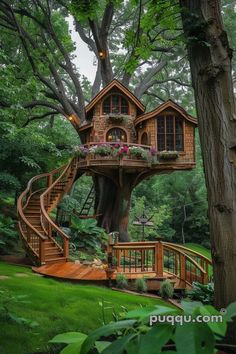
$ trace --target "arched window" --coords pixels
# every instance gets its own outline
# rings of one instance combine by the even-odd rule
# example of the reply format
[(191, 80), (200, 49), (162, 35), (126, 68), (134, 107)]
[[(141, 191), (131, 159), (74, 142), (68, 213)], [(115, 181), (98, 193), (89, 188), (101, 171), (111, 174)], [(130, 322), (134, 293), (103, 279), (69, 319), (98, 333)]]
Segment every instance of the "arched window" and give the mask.
[(109, 142), (127, 142), (127, 136), (126, 132), (122, 129), (118, 128), (111, 128), (107, 133), (106, 140)]
[(118, 114), (128, 114), (129, 112), (129, 107), (128, 102), (123, 96), (115, 94), (113, 94), (109, 96), (103, 101), (103, 114), (107, 114), (111, 113)]
[(143, 132), (142, 136), (141, 137), (141, 144), (144, 145), (148, 145), (148, 136), (146, 132)]
[(184, 149), (183, 126), (183, 119), (179, 117), (177, 117), (173, 115), (164, 115), (157, 118), (157, 143), (158, 151), (164, 151), (162, 150), (173, 151), (183, 151)]

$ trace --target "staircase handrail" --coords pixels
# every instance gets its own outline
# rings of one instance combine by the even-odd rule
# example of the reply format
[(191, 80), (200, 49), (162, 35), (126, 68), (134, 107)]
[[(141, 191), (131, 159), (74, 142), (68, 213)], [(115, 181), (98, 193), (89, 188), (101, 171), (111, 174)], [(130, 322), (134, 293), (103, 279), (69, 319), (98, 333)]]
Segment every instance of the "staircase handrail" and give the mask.
[[(26, 197), (27, 197), (27, 193), (31, 191), (31, 188), (34, 182), (40, 179), (48, 176), (48, 173), (44, 173), (39, 175), (38, 175), (31, 178), (27, 185), (26, 189), (23, 191), (18, 199), (17, 204), (17, 210), (18, 214), (23, 221), (39, 238), (43, 240), (45, 240), (48, 238), (43, 235), (29, 222), (25, 216), (23, 211), (26, 205), (27, 205), (30, 198), (33, 193), (30, 193), (30, 195), (26, 200), (26, 202), (24, 206), (23, 205), (23, 198)], [(22, 228), (21, 229), (23, 232)]]
[[(42, 215), (40, 216), (44, 217), (51, 227), (64, 239), (69, 240), (70, 238), (67, 234), (62, 231), (59, 226), (55, 224), (46, 211), (44, 202), (45, 198), (52, 190), (57, 184), (66, 174), (70, 168), (76, 158), (73, 158), (65, 167), (61, 175), (50, 185), (40, 197), (40, 204)], [(49, 175), (53, 175), (53, 171), (54, 172), (53, 170)]]

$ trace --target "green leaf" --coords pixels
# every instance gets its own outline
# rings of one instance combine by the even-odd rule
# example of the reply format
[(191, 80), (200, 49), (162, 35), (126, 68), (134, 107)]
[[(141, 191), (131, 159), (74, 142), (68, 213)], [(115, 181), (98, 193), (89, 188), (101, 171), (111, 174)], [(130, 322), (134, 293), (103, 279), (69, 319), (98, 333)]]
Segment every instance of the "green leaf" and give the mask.
[(102, 353), (102, 351), (108, 347), (111, 343), (112, 342), (104, 341), (96, 341), (95, 344), (95, 346), (98, 352), (101, 353)]
[(225, 321), (227, 321), (227, 322), (232, 320), (232, 318), (236, 316), (236, 302), (235, 302), (231, 303), (231, 304), (227, 306), (226, 310), (226, 314), (225, 312), (224, 317)]
[(61, 354), (80, 354), (80, 353), (82, 342), (78, 343), (73, 343), (66, 346), (60, 353)]
[(109, 324), (97, 329), (90, 334), (82, 345), (81, 354), (87, 354), (94, 344), (97, 339), (103, 336), (108, 336), (119, 330), (124, 329), (131, 328), (137, 322), (134, 320), (123, 320), (125, 321), (121, 321)]
[[(174, 327), (172, 325), (168, 324), (157, 324), (145, 335), (141, 336), (139, 354), (154, 354), (158, 353), (169, 340), (171, 338), (173, 331)], [(155, 345), (152, 344), (155, 343)]]
[(181, 305), (183, 309), (186, 314), (193, 314), (193, 313), (196, 309), (197, 307), (201, 307), (202, 305), (202, 303), (197, 301), (181, 301)]
[(212, 332), (208, 326), (204, 323), (196, 323), (190, 322), (192, 323), (185, 323), (182, 325), (177, 325), (175, 335), (175, 341), (178, 354), (214, 354), (214, 336)]
[(87, 337), (88, 336), (84, 334), (79, 332), (67, 332), (55, 336), (55, 337), (48, 342), (53, 343), (63, 343), (67, 344), (76, 343), (80, 343), (84, 341)]
[[(208, 322), (207, 323), (207, 324), (211, 330), (213, 332), (223, 337), (225, 335), (227, 328), (227, 324), (222, 314), (223, 319), (222, 322), (221, 322), (217, 320), (217, 322), (212, 320)], [(200, 312), (202, 316), (219, 316), (221, 315), (214, 307), (210, 306), (205, 306), (200, 308)]]
[(136, 310), (130, 311), (126, 314), (125, 313), (125, 317), (129, 319), (132, 318), (137, 318), (142, 320), (148, 318), (153, 315), (158, 315), (172, 313), (179, 313), (180, 310), (176, 308), (164, 306), (156, 306), (154, 309), (153, 306), (148, 306), (150, 307), (140, 308)]
[(102, 353), (103, 354), (123, 354), (125, 349), (126, 349), (127, 344), (135, 337), (137, 336), (137, 333), (132, 333), (118, 339), (109, 345)]

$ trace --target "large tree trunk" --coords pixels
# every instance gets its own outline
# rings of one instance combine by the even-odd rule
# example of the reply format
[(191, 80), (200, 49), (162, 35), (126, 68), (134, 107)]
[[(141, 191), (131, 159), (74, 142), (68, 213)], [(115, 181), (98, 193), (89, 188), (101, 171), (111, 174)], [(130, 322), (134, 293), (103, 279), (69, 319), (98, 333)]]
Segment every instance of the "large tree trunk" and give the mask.
[[(236, 119), (235, 104), (232, 84), (231, 63), (232, 52), (228, 45), (227, 35), (223, 28), (219, 1), (213, 0), (209, 1), (199, 0), (180, 0), (184, 30), (186, 36), (188, 40), (188, 52), (191, 69), (192, 81), (194, 86), (200, 136), (208, 195), (210, 230), (212, 249), (215, 289), (215, 305), (219, 308), (224, 308), (230, 303), (236, 300)], [(232, 342), (236, 343), (236, 326), (233, 326), (230, 334)]]
[(122, 185), (106, 177), (101, 176), (97, 176), (94, 178), (96, 198), (95, 203), (95, 210), (97, 215), (101, 215), (98, 218), (98, 225), (105, 228), (108, 233), (115, 231), (119, 232), (119, 241), (124, 242), (129, 241), (128, 230), (128, 226), (130, 206), (131, 195), (132, 189), (132, 178), (124, 178)]

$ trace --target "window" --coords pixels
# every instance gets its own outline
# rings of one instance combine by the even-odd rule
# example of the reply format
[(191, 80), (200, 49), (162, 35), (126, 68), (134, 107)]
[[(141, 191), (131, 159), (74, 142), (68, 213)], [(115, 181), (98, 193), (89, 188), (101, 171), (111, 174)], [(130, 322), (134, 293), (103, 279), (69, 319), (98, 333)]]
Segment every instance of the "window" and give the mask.
[(103, 114), (115, 113), (122, 114), (128, 114), (129, 112), (129, 108), (127, 100), (122, 96), (113, 94), (106, 98), (103, 102)]
[(164, 151), (162, 150), (173, 151), (183, 151), (184, 149), (183, 128), (183, 119), (179, 117), (177, 117), (173, 115), (164, 115), (166, 116), (162, 116), (158, 117), (157, 122), (157, 141), (158, 151)]
[(148, 136), (146, 132), (144, 132), (141, 137), (141, 144), (144, 145), (148, 145)]
[(127, 142), (127, 137), (126, 133), (123, 129), (117, 128), (112, 128), (107, 132), (106, 141), (111, 142)]

